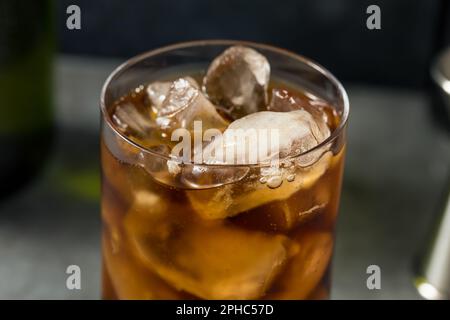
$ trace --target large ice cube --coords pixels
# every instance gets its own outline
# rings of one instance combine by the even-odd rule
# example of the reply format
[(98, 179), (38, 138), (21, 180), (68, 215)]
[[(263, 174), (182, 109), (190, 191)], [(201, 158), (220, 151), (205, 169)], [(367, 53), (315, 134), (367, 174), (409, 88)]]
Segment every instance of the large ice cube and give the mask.
[(327, 122), (327, 114), (323, 109), (327, 104), (326, 102), (316, 97), (309, 94), (304, 96), (297, 95), (288, 90), (275, 88), (272, 92), (271, 100), (267, 110), (281, 112), (286, 112), (298, 110), (305, 110), (311, 114), (317, 126), (311, 128), (314, 135), (318, 140), (323, 140), (331, 134)]
[[(132, 193), (131, 182), (129, 178), (129, 174), (128, 167), (121, 162), (116, 155), (111, 152), (109, 146), (106, 146), (104, 141), (101, 142), (101, 155), (102, 163), (101, 167), (102, 175), (102, 184), (107, 184), (105, 191), (108, 191), (114, 189), (114, 193), (109, 196), (114, 199), (123, 199), (126, 201), (132, 200)], [(122, 145), (114, 144), (116, 153), (121, 155), (128, 150), (122, 148)], [(123, 146), (127, 146), (127, 144), (123, 142)]]
[[(214, 188), (201, 190), (186, 190), (186, 193), (196, 213), (204, 219), (212, 220), (217, 219), (221, 219), (243, 213), (256, 207), (276, 201), (284, 201), (300, 190), (305, 190), (311, 188), (330, 166), (334, 166), (335, 161), (332, 154), (329, 150), (321, 156), (313, 165), (305, 168), (295, 168), (295, 178), (291, 179), (292, 173), (289, 168), (279, 168), (277, 177), (274, 172), (269, 178), (276, 177), (281, 181), (280, 185), (274, 188), (267, 187), (267, 182), (263, 184), (257, 174), (252, 174), (242, 181)], [(252, 178), (253, 175), (258, 177)]]
[(117, 128), (121, 131), (128, 136), (136, 137), (142, 139), (149, 135), (150, 131), (156, 128), (155, 124), (151, 120), (149, 114), (145, 114), (139, 110), (133, 104), (128, 102), (117, 106), (113, 112), (112, 119)]
[(223, 106), (228, 109), (235, 118), (265, 109), (267, 102), (267, 90), (270, 77), (270, 67), (269, 63), (265, 57), (253, 49), (241, 46), (233, 46), (224, 51), (222, 54), (214, 59), (209, 68), (203, 82), (203, 89), (214, 104)]
[[(141, 146), (149, 148), (167, 143), (167, 140), (162, 136), (158, 126), (151, 117), (151, 109), (144, 107), (135, 105), (130, 102), (126, 102), (117, 106), (112, 115), (112, 119), (117, 129), (134, 142)], [(131, 145), (127, 141), (117, 136), (116, 141), (117, 152), (122, 154), (130, 160), (135, 159), (139, 152), (139, 149)], [(110, 147), (114, 147), (111, 144)]]
[(210, 155), (204, 162), (212, 164), (245, 164), (268, 163), (275, 159), (283, 158), (301, 153), (311, 149), (327, 138), (330, 134), (329, 130), (324, 132), (320, 130), (318, 124), (310, 113), (304, 110), (297, 110), (289, 112), (278, 112), (264, 111), (251, 114), (232, 122), (225, 131), (223, 135), (216, 139), (205, 148), (204, 155)]
[(324, 219), (325, 209), (329, 201), (329, 194), (328, 190), (315, 189), (313, 190), (305, 190), (305, 192), (300, 191), (298, 194), (294, 195), (287, 199), (282, 201), (273, 201), (250, 210), (231, 219), (233, 223), (247, 228), (272, 232), (287, 232), (313, 220), (319, 218)]
[[(149, 99), (154, 112), (157, 113), (162, 106), (164, 101), (168, 95), (170, 90), (173, 83), (172, 81), (157, 81), (149, 84), (146, 88), (146, 92)], [(199, 88), (198, 84), (194, 78), (188, 76), (181, 78), (190, 82), (195, 88)]]
[[(164, 299), (183, 299), (185, 297), (172, 288), (147, 268), (143, 263), (131, 255), (128, 247), (117, 253), (110, 241), (110, 236), (105, 229), (103, 236), (102, 245), (103, 258), (106, 269), (109, 275), (116, 294), (119, 299), (147, 300)], [(126, 243), (123, 245), (127, 246), (130, 244)]]
[(168, 81), (166, 82), (159, 81), (151, 83), (147, 86), (146, 91), (147, 95), (151, 103), (152, 108), (154, 108), (154, 109), (155, 114), (159, 108), (160, 110), (160, 108), (168, 93), (172, 84), (172, 82)]
[(163, 129), (173, 130), (179, 128), (185, 128), (192, 131), (194, 121), (202, 121), (202, 128), (205, 129), (213, 128), (223, 130), (228, 125), (227, 121), (220, 116), (215, 107), (203, 94), (191, 78), (179, 78), (173, 82), (167, 95), (157, 112), (156, 123)]
[(295, 239), (298, 244), (299, 251), (288, 263), (281, 277), (277, 279), (276, 285), (272, 288), (273, 292), (267, 296), (267, 299), (287, 299), (291, 300), (304, 299), (308, 298), (324, 276), (328, 268), (332, 253), (333, 247), (333, 235), (329, 232), (312, 230), (310, 231), (302, 232)]
[(269, 235), (259, 232), (242, 230), (238, 228), (218, 222), (209, 222), (200, 220), (190, 213), (188, 209), (173, 210), (169, 212), (159, 210), (152, 212), (153, 208), (159, 208), (158, 202), (165, 199), (156, 200), (152, 194), (147, 202), (141, 194), (141, 199), (137, 201), (125, 219), (125, 226), (137, 257), (151, 270), (155, 272), (163, 279), (179, 290), (183, 290), (204, 299), (254, 299), (263, 296), (265, 292), (279, 272), (289, 255), (290, 242), (285, 236), (277, 235)]
[(180, 180), (184, 185), (186, 187), (196, 189), (207, 189), (238, 182), (246, 176), (250, 169), (246, 167), (235, 167), (231, 168), (223, 166), (210, 166), (191, 164), (185, 164), (180, 171)]

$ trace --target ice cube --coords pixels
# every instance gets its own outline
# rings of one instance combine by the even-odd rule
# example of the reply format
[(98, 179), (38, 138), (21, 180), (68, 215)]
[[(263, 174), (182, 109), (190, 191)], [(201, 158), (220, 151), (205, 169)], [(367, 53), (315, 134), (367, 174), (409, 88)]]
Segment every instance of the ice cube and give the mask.
[(281, 276), (277, 281), (276, 285), (272, 288), (273, 292), (267, 296), (267, 299), (290, 299), (288, 300), (306, 299), (311, 295), (313, 291), (323, 278), (328, 268), (332, 253), (333, 247), (333, 235), (329, 232), (313, 230), (311, 231), (301, 232), (295, 239), (298, 245), (299, 251), (291, 258)]
[[(116, 150), (115, 154), (111, 153), (111, 146), (106, 146), (104, 141), (101, 142), (101, 155), (102, 163), (101, 167), (102, 175), (102, 184), (107, 186), (104, 190), (114, 190), (110, 198), (117, 199), (124, 199), (127, 201), (132, 199), (132, 192), (128, 168), (121, 162), (120, 158), (126, 150), (117, 144), (114, 144)], [(112, 142), (116, 142), (114, 139)]]
[(222, 135), (207, 146), (204, 151), (204, 155), (210, 155), (204, 162), (212, 164), (245, 164), (268, 163), (278, 159), (283, 158), (304, 152), (316, 146), (328, 137), (330, 133), (329, 130), (322, 132), (312, 115), (303, 109), (289, 112), (281, 112), (263, 111), (250, 114), (231, 123)]
[[(106, 271), (109, 275), (116, 294), (119, 299), (147, 300), (154, 299), (183, 299), (185, 297), (172, 288), (151, 271), (140, 261), (130, 254), (132, 251), (127, 248), (119, 252), (115, 252), (109, 240), (110, 235), (107, 230), (104, 230), (102, 245), (103, 258)], [(126, 243), (127, 247), (131, 244)]]
[(218, 222), (209, 222), (193, 219), (188, 208), (181, 208), (160, 214), (158, 208), (156, 213), (151, 209), (157, 207), (152, 196), (150, 200), (151, 206), (144, 205), (148, 200), (136, 202), (125, 219), (125, 227), (136, 255), (148, 268), (177, 289), (185, 291), (205, 299), (255, 299), (261, 297), (277, 275), (288, 257), (290, 248), (290, 241), (285, 236), (277, 235), (269, 235), (259, 232), (242, 230), (238, 228)]
[(192, 130), (194, 121), (202, 121), (202, 125), (203, 129), (214, 128), (220, 130), (224, 130), (228, 123), (217, 111), (215, 107), (203, 94), (191, 78), (179, 78), (173, 82), (166, 97), (158, 110), (156, 121), (159, 126), (163, 129), (173, 130), (179, 128), (184, 128)]
[[(123, 178), (128, 179), (123, 173), (119, 171), (116, 176), (111, 178), (104, 176), (102, 178), (102, 187), (101, 210), (101, 215), (103, 223), (109, 226), (117, 227), (121, 225), (124, 213), (128, 210), (127, 200), (134, 198), (131, 194), (133, 192), (129, 190), (118, 189), (121, 188), (128, 187), (127, 181), (122, 180)], [(116, 177), (123, 181), (119, 181), (121, 182), (115, 180)], [(117, 186), (112, 183), (118, 183)]]
[[(240, 182), (229, 184), (214, 188), (201, 190), (185, 190), (193, 208), (200, 217), (209, 220), (222, 219), (233, 216), (275, 201), (283, 201), (291, 197), (294, 193), (311, 188), (330, 166), (334, 166), (336, 161), (330, 151), (327, 151), (312, 165), (305, 168), (300, 167), (288, 168), (279, 168), (279, 174), (282, 182), (277, 188), (269, 188), (266, 183), (260, 181), (260, 173), (251, 172)], [(292, 180), (287, 178), (293, 174), (291, 170), (295, 170), (295, 179)], [(298, 214), (301, 211), (291, 211)], [(324, 202), (317, 202), (318, 206)], [(257, 178), (249, 178), (255, 176)]]
[[(149, 84), (146, 89), (147, 95), (151, 103), (154, 112), (157, 113), (159, 109), (161, 109), (162, 105), (168, 94), (173, 83), (174, 82), (168, 81), (157, 81)], [(194, 78), (188, 76), (183, 78), (191, 83), (195, 88), (199, 88), (198, 84)]]
[(234, 46), (229, 48), (213, 60), (203, 81), (203, 90), (214, 104), (222, 106), (228, 109), (231, 114), (236, 118), (264, 109), (267, 104), (267, 90), (270, 77), (270, 65), (266, 58), (258, 52), (251, 48), (240, 46)]
[(155, 124), (152, 121), (149, 114), (147, 115), (139, 111), (136, 106), (131, 103), (124, 103), (116, 107), (112, 116), (112, 119), (117, 128), (125, 134), (129, 136), (134, 136), (140, 138), (146, 137), (151, 130), (156, 128)]
[(172, 84), (173, 83), (169, 81), (165, 82), (158, 81), (152, 83), (148, 85), (146, 89), (147, 94), (155, 113), (160, 108), (168, 93)]
[[(146, 268), (139, 260), (132, 256), (132, 251), (130, 248), (130, 244), (123, 228), (125, 214), (129, 208), (123, 200), (120, 195), (113, 193), (106, 201), (102, 202), (102, 216), (104, 223), (102, 245), (103, 260), (108, 273), (111, 275), (110, 279), (115, 290), (117, 297), (123, 299), (171, 299), (182, 298), (177, 293), (164, 282)], [(156, 194), (152, 194), (148, 191), (137, 191), (129, 201), (139, 202), (141, 206), (151, 206), (157, 203), (158, 198)], [(106, 188), (107, 195), (113, 190)], [(156, 292), (155, 287), (159, 289)]]
[[(151, 117), (151, 112), (149, 108), (139, 107), (129, 102), (117, 106), (112, 115), (112, 120), (115, 125), (115, 127), (131, 140), (139, 145), (147, 148), (167, 143), (155, 122)], [(116, 142), (117, 152), (124, 154), (125, 158), (129, 158), (129, 160), (134, 160), (139, 153), (139, 149), (132, 145), (127, 141), (120, 137), (117, 137)]]
[(180, 180), (187, 188), (202, 189), (207, 189), (237, 182), (244, 178), (250, 170), (246, 167), (236, 167), (230, 168), (222, 166), (210, 166), (191, 164), (186, 164), (177, 172), (180, 173)]
[(288, 92), (288, 90), (275, 88), (276, 89), (272, 89), (272, 94), (270, 102), (267, 108), (270, 111), (282, 112), (286, 112), (298, 110), (303, 106), (302, 101), (299, 101)]
[(327, 104), (326, 102), (316, 97), (309, 94), (302, 97), (294, 94), (288, 90), (276, 88), (272, 90), (272, 96), (268, 108), (271, 111), (286, 112), (298, 110), (305, 110), (312, 115), (316, 124), (317, 125), (311, 128), (312, 132), (317, 139), (318, 140), (324, 140), (331, 134), (327, 122), (327, 114), (323, 109)]
[(283, 201), (274, 201), (264, 205), (255, 208), (237, 216), (232, 219), (233, 223), (250, 229), (263, 230), (269, 232), (287, 232), (314, 219), (318, 218), (323, 215), (327, 202), (316, 198), (314, 192), (307, 190), (308, 195), (313, 194), (313, 196), (306, 196), (301, 192), (297, 195)]

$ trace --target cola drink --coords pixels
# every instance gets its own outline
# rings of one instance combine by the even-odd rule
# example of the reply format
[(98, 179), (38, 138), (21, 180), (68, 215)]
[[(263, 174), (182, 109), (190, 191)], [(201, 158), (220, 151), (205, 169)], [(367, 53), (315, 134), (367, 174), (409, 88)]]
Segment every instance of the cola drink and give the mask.
[[(102, 205), (103, 299), (328, 299), (330, 287), (330, 273), (345, 154), (345, 128), (348, 115), (348, 103), (345, 92), (334, 77), (316, 65), (282, 50), (255, 44), (203, 42), (184, 44), (142, 56), (140, 61), (133, 61), (124, 69), (115, 72), (106, 83), (102, 95), (101, 165), (102, 169)], [(304, 67), (303, 72), (289, 70), (298, 77), (298, 82), (279, 71), (282, 59), (292, 59), (291, 64)], [(160, 65), (158, 72), (147, 69), (150, 61)], [(163, 61), (177, 61), (170, 69)]]

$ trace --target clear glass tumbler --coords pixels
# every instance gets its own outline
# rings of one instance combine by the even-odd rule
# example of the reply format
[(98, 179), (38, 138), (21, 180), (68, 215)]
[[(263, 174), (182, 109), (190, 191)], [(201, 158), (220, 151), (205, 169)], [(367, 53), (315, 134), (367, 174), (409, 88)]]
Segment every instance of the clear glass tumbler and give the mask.
[[(117, 68), (108, 78), (101, 94), (101, 125), (103, 293), (104, 299), (323, 299), (329, 297), (331, 265), (344, 162), (346, 125), (349, 112), (348, 98), (344, 88), (332, 74), (315, 62), (288, 51), (270, 46), (246, 42), (224, 41), (198, 41), (169, 46), (134, 57)], [(267, 164), (239, 165), (220, 165), (184, 163), (175, 177), (169, 172), (167, 155), (157, 148), (149, 148), (129, 138), (116, 128), (111, 115), (112, 106), (123, 97), (151, 82), (188, 75), (203, 75), (212, 60), (227, 48), (234, 45), (242, 45), (255, 49), (267, 58), (271, 66), (271, 83), (282, 83), (330, 107), (329, 120), (334, 123), (329, 137), (317, 146), (290, 159), (294, 165), (290, 167), (289, 176), (274, 187), (270, 187), (260, 178)]]

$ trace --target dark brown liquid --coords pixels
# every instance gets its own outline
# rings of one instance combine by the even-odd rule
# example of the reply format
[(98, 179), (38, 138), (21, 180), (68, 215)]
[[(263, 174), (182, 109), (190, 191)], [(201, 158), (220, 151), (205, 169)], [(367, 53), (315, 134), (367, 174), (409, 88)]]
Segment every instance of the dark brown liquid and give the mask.
[[(250, 168), (243, 178), (230, 184), (205, 189), (185, 188), (162, 181), (141, 166), (127, 163), (127, 155), (138, 152), (137, 148), (117, 142), (115, 137), (104, 134), (101, 143), (102, 173), (103, 263), (103, 298), (109, 299), (323, 299), (329, 296), (329, 273), (334, 241), (334, 230), (338, 208), (345, 148), (340, 138), (325, 150), (321, 158), (313, 165), (306, 168), (296, 168), (294, 181), (285, 181), (277, 188), (272, 189), (259, 181), (259, 168)], [(324, 112), (331, 131), (335, 130), (340, 120), (331, 107), (325, 104), (318, 106), (303, 92), (296, 90), (295, 94), (304, 104), (303, 109)], [(130, 101), (145, 113), (147, 101), (142, 91), (134, 91), (119, 101)], [(154, 143), (137, 139), (139, 143), (149, 148)]]

